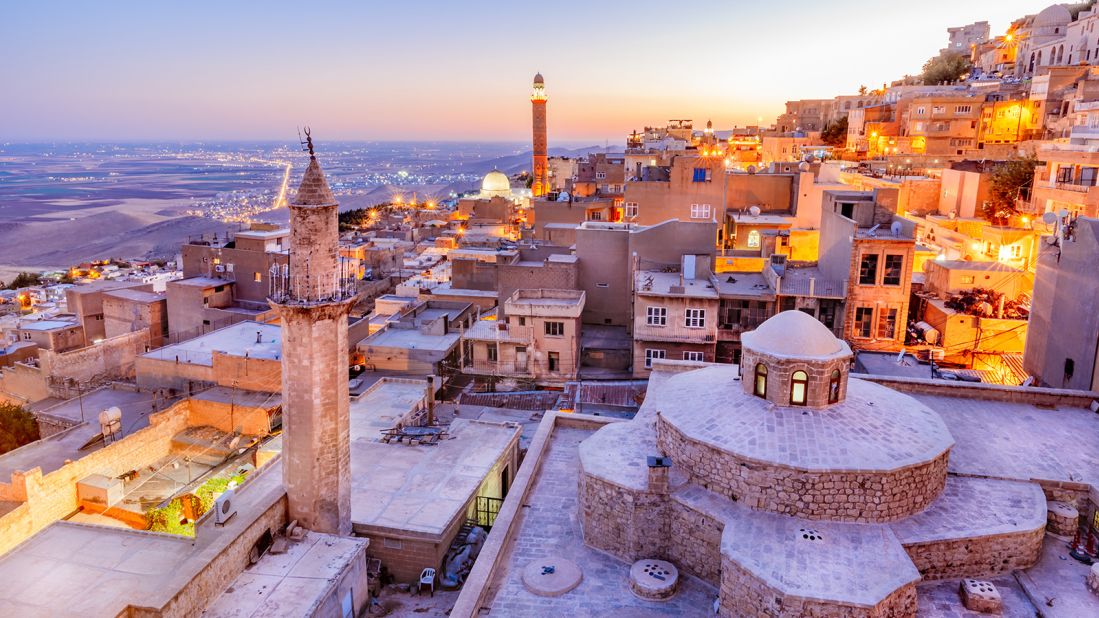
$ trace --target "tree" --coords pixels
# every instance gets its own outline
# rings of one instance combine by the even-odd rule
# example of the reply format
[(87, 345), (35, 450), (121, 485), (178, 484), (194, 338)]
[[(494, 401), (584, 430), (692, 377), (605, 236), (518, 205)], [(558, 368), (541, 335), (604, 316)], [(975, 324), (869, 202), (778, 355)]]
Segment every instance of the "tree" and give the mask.
[(861, 85), (858, 90), (858, 94), (861, 96), (867, 94), (867, 88), (865, 85)]
[(956, 81), (969, 72), (972, 66), (967, 56), (961, 53), (950, 50), (944, 50), (937, 56), (930, 59), (923, 65), (922, 80), (925, 85), (930, 85)]
[(989, 182), (989, 200), (983, 205), (983, 214), (986, 219), (994, 223), (1005, 220), (1018, 212), (1014, 205), (1022, 189), (1031, 186), (1033, 182), (1035, 168), (1038, 162), (1034, 154), (1022, 157), (1013, 157), (995, 166), (991, 172)]
[(840, 147), (845, 145), (848, 128), (848, 118), (844, 116), (837, 121), (828, 124), (821, 133), (822, 143), (836, 147)]
[(8, 289), (14, 290), (22, 288), (34, 286), (40, 284), (40, 278), (38, 274), (27, 272), (20, 272), (12, 281), (8, 286)]
[(0, 405), (0, 455), (39, 439), (39, 431), (37, 423), (33, 415), (25, 408), (19, 404), (3, 401)]

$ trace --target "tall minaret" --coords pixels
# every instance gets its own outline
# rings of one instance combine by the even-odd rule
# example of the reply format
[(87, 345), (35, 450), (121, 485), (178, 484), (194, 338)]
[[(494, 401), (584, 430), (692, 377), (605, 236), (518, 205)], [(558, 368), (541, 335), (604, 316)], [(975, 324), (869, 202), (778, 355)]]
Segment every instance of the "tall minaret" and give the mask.
[(532, 195), (536, 197), (544, 195), (548, 192), (547, 133), (546, 98), (543, 76), (538, 72), (533, 79), (533, 92), (531, 97), (533, 117), (533, 132)]
[(351, 534), (348, 359), (348, 314), (355, 298), (341, 265), (338, 250), (338, 205), (317, 161), (309, 138), (310, 160), (295, 198), (291, 202), (289, 269), (272, 268), (270, 303), (277, 309), (282, 321), (283, 475), (288, 498), (289, 520), (296, 520), (308, 530), (343, 535)]

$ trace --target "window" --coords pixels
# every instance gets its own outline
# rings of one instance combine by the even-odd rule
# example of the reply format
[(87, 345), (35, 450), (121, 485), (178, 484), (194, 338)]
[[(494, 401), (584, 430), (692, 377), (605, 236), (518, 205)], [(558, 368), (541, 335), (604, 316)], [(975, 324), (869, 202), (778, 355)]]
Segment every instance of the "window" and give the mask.
[(971, 105), (959, 105), (955, 107), (955, 113), (960, 115), (965, 114), (971, 113), (972, 109)]
[(625, 213), (625, 217), (629, 218), (638, 217), (638, 204), (635, 202), (625, 202), (624, 205)]
[(650, 326), (666, 326), (667, 322), (667, 307), (646, 307), (646, 324)]
[(703, 328), (705, 325), (705, 310), (696, 308), (687, 308), (685, 311), (685, 326), (689, 328)]
[(684, 351), (683, 354), (683, 360), (688, 361), (704, 361), (704, 353), (700, 351)]
[(560, 356), (559, 352), (548, 352), (548, 370), (551, 372), (556, 372), (560, 370)]
[(488, 362), (495, 363), (498, 361), (498, 348), (496, 344), (487, 344), (487, 356)]
[(601, 180), (606, 178), (606, 173), (604, 172), (596, 172), (594, 177), (598, 180)]
[(807, 386), (808, 378), (805, 371), (799, 370), (793, 373), (791, 379), (790, 401), (791, 405), (806, 405), (807, 395)]
[(872, 328), (873, 307), (857, 307), (855, 313), (854, 336), (864, 338), (871, 338)]
[(830, 375), (828, 401), (830, 403), (835, 403), (839, 401), (840, 379), (840, 374), (839, 370), (833, 370)]
[(691, 204), (691, 219), (707, 219), (711, 217), (711, 208), (710, 204)]
[(708, 168), (694, 168), (693, 171), (692, 182), (705, 182), (710, 181), (711, 177), (711, 170)]
[(31, 340), (31, 333), (27, 332), (24, 332), (23, 335), (23, 339), (26, 340)]
[(940, 114), (945, 113), (945, 106), (938, 105), (932, 107), (932, 114)]
[(549, 321), (544, 322), (544, 329), (545, 335), (558, 337), (564, 335), (564, 322)]
[(1018, 259), (1022, 257), (1022, 248), (1019, 244), (1014, 244), (1009, 246), (1010, 257), (1014, 259)]
[(754, 394), (759, 397), (766, 398), (767, 374), (767, 367), (763, 364), (759, 362), (756, 366), (755, 371)]
[(518, 326), (522, 327), (526, 325), (526, 323), (525, 316), (519, 316), (518, 319)]
[(896, 335), (896, 327), (897, 309), (892, 308), (890, 309), (884, 309), (879, 312), (878, 337), (884, 339), (893, 339)]
[(961, 284), (966, 285), (971, 285), (975, 283), (975, 276), (968, 276), (964, 275), (960, 277)]
[(897, 286), (901, 285), (903, 266), (904, 255), (885, 255), (885, 266), (883, 276), (883, 285)]
[(254, 279), (253, 277), (254, 282), (261, 283), (262, 281), (262, 273), (257, 271), (255, 272), (254, 273)]
[(602, 221), (602, 212), (598, 210), (588, 212), (588, 221)]
[(645, 349), (645, 369), (651, 368), (652, 362), (655, 359), (662, 359), (666, 358), (666, 350), (660, 349)]
[(923, 132), (924, 130), (924, 122), (920, 121), (922, 122), (916, 122), (914, 127), (914, 131), (917, 132)]
[(926, 108), (922, 106), (916, 108), (916, 114), (921, 116), (925, 115), (926, 112)]
[(760, 248), (761, 244), (761, 233), (757, 230), (752, 230), (748, 232), (747, 243), (747, 247), (751, 249), (756, 249)]
[(595, 284), (597, 288), (602, 288), (604, 289), (609, 288), (609, 283), (601, 282), (599, 282)]
[(859, 280), (859, 285), (875, 285), (877, 281), (878, 258), (878, 254), (864, 254), (861, 259), (860, 265)]

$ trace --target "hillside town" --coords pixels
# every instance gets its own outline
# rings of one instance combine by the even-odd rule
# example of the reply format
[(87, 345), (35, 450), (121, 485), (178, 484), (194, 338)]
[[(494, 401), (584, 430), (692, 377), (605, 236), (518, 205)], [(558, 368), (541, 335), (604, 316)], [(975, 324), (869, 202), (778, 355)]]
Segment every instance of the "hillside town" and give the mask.
[(76, 264), (66, 271), (21, 274), (0, 292), (0, 581), (0, 614), (11, 616), (726, 616), (813, 617), (1099, 616), (1099, 79), (1099, 7), (1052, 5), (994, 34), (986, 21), (950, 28), (922, 74), (824, 99), (791, 100), (772, 124), (721, 128), (706, 120), (672, 119), (623, 134), (619, 150), (550, 157), (552, 76), (533, 76), (530, 169), (485, 173), (478, 189), (439, 200), (410, 196), (343, 212), (326, 176), (323, 126), (303, 132), (303, 151), (287, 168), (289, 223), (255, 221), (268, 211), (251, 209), (238, 231), (182, 238), (174, 261), (128, 256)]

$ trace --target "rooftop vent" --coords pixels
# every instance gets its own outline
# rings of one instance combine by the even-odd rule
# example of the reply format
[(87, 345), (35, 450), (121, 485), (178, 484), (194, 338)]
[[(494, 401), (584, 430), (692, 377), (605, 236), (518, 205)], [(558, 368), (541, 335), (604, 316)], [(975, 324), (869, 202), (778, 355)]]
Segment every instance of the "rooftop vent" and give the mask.
[(798, 535), (801, 539), (809, 541), (823, 541), (823, 535), (817, 531), (813, 529), (799, 528)]

